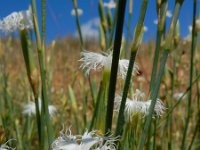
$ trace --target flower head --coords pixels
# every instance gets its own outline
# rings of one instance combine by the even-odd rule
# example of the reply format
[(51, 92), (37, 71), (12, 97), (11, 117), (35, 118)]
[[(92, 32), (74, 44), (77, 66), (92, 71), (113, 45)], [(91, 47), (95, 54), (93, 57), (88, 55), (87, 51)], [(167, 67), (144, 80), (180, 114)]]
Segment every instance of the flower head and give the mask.
[[(112, 61), (112, 53), (108, 54), (107, 53), (101, 54), (93, 52), (85, 51), (83, 52), (81, 52), (81, 59), (79, 61), (83, 62), (82, 63), (80, 67), (81, 69), (85, 71), (86, 74), (89, 74), (91, 70), (94, 70), (99, 71), (103, 69), (110, 70)], [(129, 62), (129, 60), (124, 59), (120, 59), (122, 60), (119, 60), (118, 73), (122, 79), (125, 79), (128, 68)], [(137, 72), (138, 71), (138, 67), (136, 63), (134, 66), (133, 73)]]
[[(81, 16), (83, 14), (83, 10), (79, 8), (77, 9), (78, 15), (79, 16)], [(71, 15), (73, 16), (77, 16), (76, 15), (75, 9), (72, 9), (71, 11)]]
[(52, 144), (52, 149), (55, 150), (88, 150), (92, 149), (97, 150), (116, 150), (116, 146), (114, 142), (119, 139), (116, 138), (114, 138), (103, 136), (99, 136), (97, 135), (97, 131), (91, 131), (90, 133), (87, 129), (83, 135), (72, 135), (71, 131), (69, 128), (68, 131), (64, 132), (63, 129), (60, 133), (60, 137), (57, 138)]
[(103, 3), (104, 7), (108, 7), (106, 8), (112, 9), (116, 8), (116, 2), (115, 4), (114, 0), (110, 0), (107, 4), (106, 2)]
[[(31, 101), (29, 103), (24, 106), (23, 110), (23, 114), (30, 116), (37, 114), (36, 113), (36, 111), (35, 102)], [(56, 111), (56, 107), (52, 105), (49, 105), (48, 108), (50, 116), (53, 117), (53, 115), (54, 115)], [(40, 114), (41, 112), (41, 104), (42, 106), (41, 102), (41, 98), (39, 96), (38, 100), (39, 108)]]
[(0, 22), (0, 29), (7, 33), (13, 32), (19, 29), (19, 30), (28, 29), (32, 29), (33, 27), (32, 14), (32, 10), (30, 6), (29, 9), (24, 11), (16, 12), (11, 13), (11, 14), (4, 18)]
[[(125, 114), (125, 119), (128, 121), (132, 121), (133, 116), (137, 114), (140, 114), (147, 115), (148, 113), (151, 102), (151, 100), (145, 101), (144, 100), (145, 94), (139, 90), (137, 89), (135, 93), (132, 98), (132, 99), (127, 98), (126, 102), (124, 116)], [(154, 110), (154, 116), (161, 116), (164, 112), (165, 108), (162, 101), (159, 99), (157, 99), (156, 104)], [(115, 110), (118, 111), (119, 111), (121, 103), (122, 96), (116, 96), (115, 99)]]

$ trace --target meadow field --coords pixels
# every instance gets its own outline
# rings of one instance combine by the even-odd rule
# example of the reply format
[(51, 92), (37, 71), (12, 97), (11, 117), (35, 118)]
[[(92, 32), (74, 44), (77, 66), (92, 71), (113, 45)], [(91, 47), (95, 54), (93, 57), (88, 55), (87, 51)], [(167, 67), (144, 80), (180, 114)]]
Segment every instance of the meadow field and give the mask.
[[(57, 150), (173, 150), (200, 150), (200, 48), (198, 34), (200, 30), (199, 0), (193, 0), (193, 17), (187, 38), (180, 36), (180, 28), (179, 15), (185, 0), (175, 0), (174, 9), (170, 16), (168, 10), (168, 0), (158, 0), (153, 2), (157, 4), (157, 25), (156, 38), (144, 41), (143, 34), (147, 30), (144, 23), (147, 7), (152, 1), (142, 0), (138, 20), (133, 33), (131, 31), (132, 26), (131, 19), (134, 15), (132, 5), (138, 5), (132, 0), (111, 0), (107, 3), (102, 0), (98, 0), (99, 18), (99, 35), (98, 39), (84, 36), (80, 20), (82, 13), (78, 5), (80, 1), (72, 0), (74, 8), (71, 13), (74, 17), (77, 29), (77, 35), (63, 38), (57, 38), (51, 42), (46, 43), (46, 10), (46, 0), (41, 0), (42, 10), (38, 10), (35, 0), (32, 0), (28, 9), (12, 13), (0, 20), (1, 37), (0, 42), (0, 150), (44, 150), (48, 149)], [(124, 18), (127, 7), (129, 19), (124, 30), (126, 20)], [(170, 17), (170, 27), (166, 27), (166, 17)], [(42, 11), (40, 24), (37, 15), (37, 11)], [(122, 33), (126, 30), (126, 35)], [(11, 36), (14, 31), (15, 36)]]

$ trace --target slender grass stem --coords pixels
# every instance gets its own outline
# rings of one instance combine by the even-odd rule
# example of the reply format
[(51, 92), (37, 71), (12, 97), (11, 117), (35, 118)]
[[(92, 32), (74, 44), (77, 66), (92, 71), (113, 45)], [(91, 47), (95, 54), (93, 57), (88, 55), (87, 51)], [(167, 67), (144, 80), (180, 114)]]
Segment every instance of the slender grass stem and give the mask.
[(48, 107), (48, 102), (46, 90), (47, 90), (46, 85), (46, 75), (44, 67), (42, 52), (41, 50), (38, 50), (38, 56), (40, 68), (41, 79), (42, 83), (42, 101), (43, 99), (42, 103), (43, 109), (45, 116), (46, 125), (47, 127), (48, 137), (49, 147), (52, 143), (54, 138), (52, 125), (51, 123)]
[(79, 35), (81, 46), (81, 50), (83, 50), (84, 45), (82, 33), (81, 28), (79, 16), (77, 2), (77, 0), (72, 0), (74, 9), (75, 10), (76, 18), (76, 24)]
[(126, 0), (119, 0), (118, 18), (117, 19), (116, 31), (114, 45), (113, 56), (112, 60), (111, 73), (110, 78), (109, 91), (108, 96), (107, 111), (106, 118), (105, 133), (107, 133), (110, 129), (111, 131), (112, 124), (113, 110), (114, 104), (114, 100), (116, 87), (116, 83), (118, 67), (120, 51), (121, 43), (123, 28), (124, 16), (125, 12)]
[(115, 9), (113, 23), (112, 21), (112, 26), (110, 34), (108, 41), (109, 41), (108, 44), (109, 47), (113, 46), (112, 45), (114, 33), (117, 19), (118, 11), (119, 4), (118, 6), (119, 0), (117, 0), (116, 4), (116, 8)]
[[(197, 39), (196, 24), (196, 18), (197, 14), (196, 11), (197, 7), (196, 0), (194, 0), (193, 3), (193, 21), (192, 38), (191, 52), (190, 61), (190, 73), (189, 84), (191, 87), (193, 78), (194, 63), (194, 59), (195, 51), (197, 43)], [(183, 133), (182, 145), (181, 146), (183, 150), (186, 149), (187, 146), (186, 143), (187, 132), (190, 120), (191, 112), (192, 107), (191, 109), (192, 92), (192, 87), (189, 91), (188, 98), (187, 111), (186, 115), (184, 128)]]
[(175, 4), (174, 12), (174, 16), (173, 17), (170, 26), (170, 28), (167, 39), (166, 38), (165, 48), (163, 52), (163, 56), (162, 57), (159, 71), (157, 79), (157, 83), (156, 81), (154, 89), (150, 97), (152, 99), (151, 103), (145, 124), (145, 126), (142, 135), (140, 139), (139, 148), (139, 150), (142, 150), (144, 146), (148, 132), (151, 122), (153, 111), (154, 113), (154, 108), (156, 103), (158, 94), (159, 93), (160, 85), (162, 80), (163, 72), (164, 74), (165, 63), (166, 65), (168, 55), (171, 48), (171, 43), (177, 22), (180, 11), (181, 6), (183, 2), (183, 0), (177, 0)]
[(129, 38), (131, 37), (131, 27), (132, 15), (132, 11), (133, 7), (132, 9), (133, 1), (134, 0), (130, 0), (129, 3), (129, 11), (128, 18), (127, 29), (126, 42), (125, 40), (124, 53), (125, 57), (127, 57), (128, 53)]
[(136, 54), (140, 44), (141, 44), (143, 32), (142, 27), (143, 29), (143, 24), (146, 12), (148, 1), (149, 0), (143, 0), (142, 3), (140, 14), (139, 20), (137, 25), (132, 46), (131, 51), (131, 55), (128, 68), (127, 74), (123, 91), (122, 99), (119, 112), (117, 124), (116, 130), (115, 132), (116, 136), (121, 135), (122, 135), (124, 122), (124, 112), (126, 101), (126, 100), (128, 93), (131, 79), (133, 67), (134, 65)]
[(103, 37), (105, 40), (106, 48), (108, 48), (107, 33), (108, 27), (107, 29), (108, 25), (106, 17), (104, 8), (103, 3), (103, 1), (102, 0), (98, 0), (98, 8), (100, 19), (101, 26), (103, 30), (103, 36), (105, 37)]
[(154, 121), (154, 127), (153, 140), (153, 150), (156, 150), (156, 140), (157, 126), (157, 116)]
[(132, 72), (135, 60), (136, 54), (137, 51), (132, 51), (130, 60), (128, 69), (126, 78), (124, 87), (123, 92), (122, 99), (120, 107), (119, 115), (118, 116), (117, 125), (115, 133), (116, 136), (122, 135), (124, 122), (124, 112), (125, 108), (126, 100), (128, 93), (130, 83), (132, 74)]
[(153, 87), (153, 86), (155, 83), (156, 76), (157, 72), (157, 69), (159, 56), (160, 51), (159, 53), (161, 41), (162, 36), (162, 32), (158, 31), (157, 31), (156, 46), (154, 54), (153, 66), (151, 75), (150, 86), (150, 93), (152, 91)]
[[(45, 119), (46, 126), (47, 128), (48, 138), (49, 148), (52, 143), (54, 138), (53, 132), (53, 128), (51, 122), (48, 107), (48, 99), (47, 95), (46, 80), (46, 72), (44, 64), (44, 58), (43, 54), (44, 50), (44, 48), (43, 46), (42, 48), (40, 35), (38, 21), (37, 17), (36, 2), (35, 0), (32, 0), (33, 18), (33, 20), (35, 32), (37, 44), (38, 56), (40, 71), (41, 80), (42, 84), (42, 102), (41, 121), (41, 127), (43, 128), (42, 133), (43, 131), (42, 135), (44, 136), (44, 132), (45, 133), (43, 125)], [(43, 112), (44, 114), (44, 121), (43, 118)], [(44, 15), (43, 17), (45, 17)], [(45, 20), (44, 18), (43, 20)], [(45, 34), (44, 32), (43, 34)], [(42, 138), (44, 138), (43, 136)]]
[(197, 136), (199, 128), (200, 128), (199, 123), (200, 125), (200, 112), (198, 112), (198, 119), (195, 126), (194, 134), (193, 134), (191, 142), (188, 148), (188, 150), (191, 150), (193, 144), (195, 140), (196, 135)]
[(46, 50), (45, 46), (46, 38), (46, 0), (42, 0), (41, 3), (42, 1), (42, 14), (41, 12), (42, 16), (42, 37), (41, 35), (42, 39), (42, 42), (41, 40), (43, 51), (43, 56), (45, 60), (44, 59), (45, 63), (44, 63), (46, 67), (46, 56), (45, 58), (46, 54)]
[(158, 25), (157, 29), (156, 44), (155, 50), (154, 54), (153, 65), (151, 76), (150, 85), (150, 94), (152, 91), (154, 83), (155, 85), (155, 80), (157, 75), (157, 71), (159, 56), (161, 44), (162, 37), (164, 34), (164, 25), (166, 16), (166, 12), (168, 4), (167, 0), (163, 0), (161, 1), (160, 10), (158, 12)]
[(166, 116), (167, 118), (169, 114), (170, 115), (173, 111), (180, 103), (182, 100), (185, 95), (186, 97), (187, 92), (188, 93), (195, 83), (197, 83), (200, 78), (200, 74), (198, 75), (197, 76), (193, 81), (192, 84), (188, 86), (184, 93), (182, 95), (172, 107), (168, 112)]
[(34, 95), (35, 100), (36, 116), (38, 132), (39, 140), (40, 149), (42, 149), (43, 142), (41, 141), (43, 140), (42, 137), (41, 122), (41, 118), (39, 109), (38, 96), (38, 89), (39, 85), (38, 77), (38, 73), (35, 60), (34, 53), (32, 49), (30, 47), (30, 43), (28, 39), (28, 34), (26, 30), (24, 30), (20, 32), (21, 43), (22, 47), (23, 54), (26, 66), (27, 73), (29, 81), (30, 84)]
[(163, 53), (160, 69), (158, 76), (156, 86), (155, 84), (154, 91), (152, 96), (152, 100), (149, 110), (149, 114), (148, 114), (144, 129), (141, 139), (140, 138), (139, 150), (142, 150), (145, 143), (145, 141), (150, 125), (152, 116), (156, 102), (156, 98), (157, 98), (161, 82), (164, 71), (164, 69), (167, 59), (169, 51), (168, 50), (164, 50)]
[(94, 125), (95, 121), (96, 118), (99, 110), (97, 109), (99, 109), (100, 101), (102, 96), (103, 88), (103, 84), (101, 81), (99, 91), (98, 93), (97, 100), (95, 105), (94, 114), (93, 114), (91, 123), (89, 129), (91, 131)]

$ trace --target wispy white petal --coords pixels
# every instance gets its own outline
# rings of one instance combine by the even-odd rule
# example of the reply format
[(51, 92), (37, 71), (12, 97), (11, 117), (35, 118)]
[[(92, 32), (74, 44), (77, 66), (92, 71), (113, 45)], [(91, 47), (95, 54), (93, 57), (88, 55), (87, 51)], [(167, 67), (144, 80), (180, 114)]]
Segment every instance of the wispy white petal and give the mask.
[[(85, 72), (87, 75), (89, 74), (91, 70), (99, 71), (103, 69), (110, 70), (112, 61), (112, 53), (108, 54), (107, 53), (101, 54), (93, 52), (83, 51), (85, 52), (81, 52), (81, 59), (79, 60), (81, 63), (81, 64), (80, 68), (85, 71)], [(125, 79), (127, 71), (128, 71), (129, 60), (124, 59), (120, 59), (119, 62), (118, 75), (123, 79)], [(137, 72), (139, 67), (137, 66), (139, 65), (135, 64), (133, 70), (133, 74)]]
[(8, 142), (16, 139), (11, 139), (9, 140), (5, 143), (1, 145), (0, 143), (0, 150), (15, 150), (15, 148), (13, 148), (7, 145)]
[[(151, 100), (149, 100), (145, 101), (144, 97), (144, 93), (138, 90), (135, 91), (137, 92), (133, 95), (133, 99), (129, 99), (129, 98), (126, 99), (125, 112), (125, 117), (126, 121), (132, 121), (133, 116), (137, 114), (147, 115), (148, 113), (149, 108), (151, 103)], [(153, 118), (155, 116), (159, 117), (160, 116), (164, 113), (165, 109), (164, 105), (160, 99), (157, 99), (156, 104), (154, 110)], [(117, 96), (115, 97), (115, 101), (114, 110), (118, 112), (120, 108), (121, 102), (122, 97), (121, 96)]]
[(82, 52), (81, 53), (81, 59), (78, 61), (82, 62), (82, 63), (80, 67), (80, 68), (86, 72), (86, 74), (89, 74), (90, 70), (100, 71), (104, 66), (105, 63), (107, 59), (107, 57), (108, 56), (104, 55), (98, 53), (86, 51)]
[[(35, 102), (30, 101), (29, 103), (24, 106), (23, 111), (22, 113), (26, 115), (31, 116), (36, 114), (36, 111)], [(48, 106), (50, 116), (53, 117), (56, 111), (57, 111), (55, 106), (51, 105)], [(41, 99), (39, 96), (38, 100), (39, 106), (39, 110), (41, 114)]]
[(99, 136), (95, 133), (97, 133), (97, 131), (93, 131), (89, 132), (87, 129), (83, 135), (72, 135), (70, 129), (66, 132), (63, 131), (63, 129), (60, 133), (60, 137), (57, 138), (52, 144), (52, 149), (55, 150), (91, 150), (91, 148), (94, 150), (116, 150), (116, 146), (114, 142), (119, 139), (116, 138), (112, 138), (110, 135), (109, 137), (103, 136)]

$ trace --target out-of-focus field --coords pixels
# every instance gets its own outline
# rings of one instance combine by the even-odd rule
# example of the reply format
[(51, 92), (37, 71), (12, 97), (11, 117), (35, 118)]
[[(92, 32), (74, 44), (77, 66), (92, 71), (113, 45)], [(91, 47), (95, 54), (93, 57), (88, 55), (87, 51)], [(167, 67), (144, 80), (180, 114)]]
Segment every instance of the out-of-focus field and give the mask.
[[(46, 76), (48, 83), (48, 94), (50, 98), (50, 103), (56, 106), (57, 110), (56, 116), (51, 120), (53, 121), (55, 130), (59, 132), (63, 125), (69, 126), (72, 125), (72, 130), (79, 130), (75, 127), (72, 112), (72, 108), (77, 106), (78, 114), (81, 116), (77, 116), (81, 121), (85, 117), (89, 120), (91, 120), (93, 110), (92, 103), (92, 98), (88, 81), (84, 75), (83, 71), (79, 68), (80, 50), (79, 40), (71, 37), (63, 39), (57, 39), (47, 46), (46, 51)], [(11, 38), (1, 39), (0, 56), (0, 70), (1, 68), (0, 76), (1, 80), (0, 87), (0, 101), (4, 101), (6, 99), (12, 103), (12, 107), (14, 112), (11, 120), (16, 123), (14, 130), (18, 130), (22, 135), (24, 122), (22, 118), (26, 117), (22, 114), (23, 107), (28, 101), (32, 100), (32, 92), (28, 80), (25, 65), (21, 48), (20, 41)], [(171, 94), (171, 80), (174, 58), (171, 56), (176, 55), (175, 59), (176, 65), (175, 83), (174, 92), (177, 93), (185, 92), (188, 87), (189, 75), (190, 48), (191, 42), (181, 42), (177, 48), (170, 53), (164, 75), (159, 96), (165, 104), (167, 108), (170, 101), (173, 106), (177, 101)], [(132, 85), (136, 88), (142, 89), (147, 94), (149, 90), (149, 84), (151, 73), (154, 49), (154, 41), (150, 41), (143, 44), (137, 54), (136, 61), (139, 66), (139, 72), (136, 77), (133, 78)], [(182, 99), (178, 107), (176, 107), (173, 113), (172, 121), (173, 139), (177, 146), (181, 143), (184, 116), (185, 116), (187, 102), (186, 101), (187, 97)], [(6, 139), (8, 139), (7, 134), (11, 138), (16, 136), (14, 131), (13, 133), (13, 122), (9, 122), (7, 109), (0, 106), (0, 112), (5, 120), (8, 119), (7, 128), (1, 128), (0, 135), (0, 143)], [(192, 102), (192, 111), (191, 120), (188, 137), (191, 141), (197, 117), (196, 115), (199, 108), (199, 105), (196, 100), (196, 85), (194, 85), (194, 94)], [(100, 48), (96, 42), (91, 40), (85, 43), (85, 50), (100, 52)], [(98, 91), (101, 73), (95, 72), (90, 73), (90, 79), (97, 82), (95, 83), (96, 91)], [(195, 72), (200, 72), (200, 47), (198, 46), (195, 57)], [(71, 87), (76, 100), (76, 105), (74, 106), (73, 102), (69, 102), (69, 90)], [(161, 119), (159, 126), (164, 126), (168, 109)], [(118, 92), (123, 90), (120, 83), (117, 86)], [(87, 107), (83, 107), (83, 101), (87, 98)], [(87, 127), (87, 124), (83, 121), (80, 126)], [(163, 135), (168, 134), (167, 130)], [(156, 142), (159, 143), (160, 139)], [(5, 78), (7, 82), (5, 84)], [(0, 124), (2, 127), (2, 121)], [(33, 139), (32, 143), (35, 143)]]

